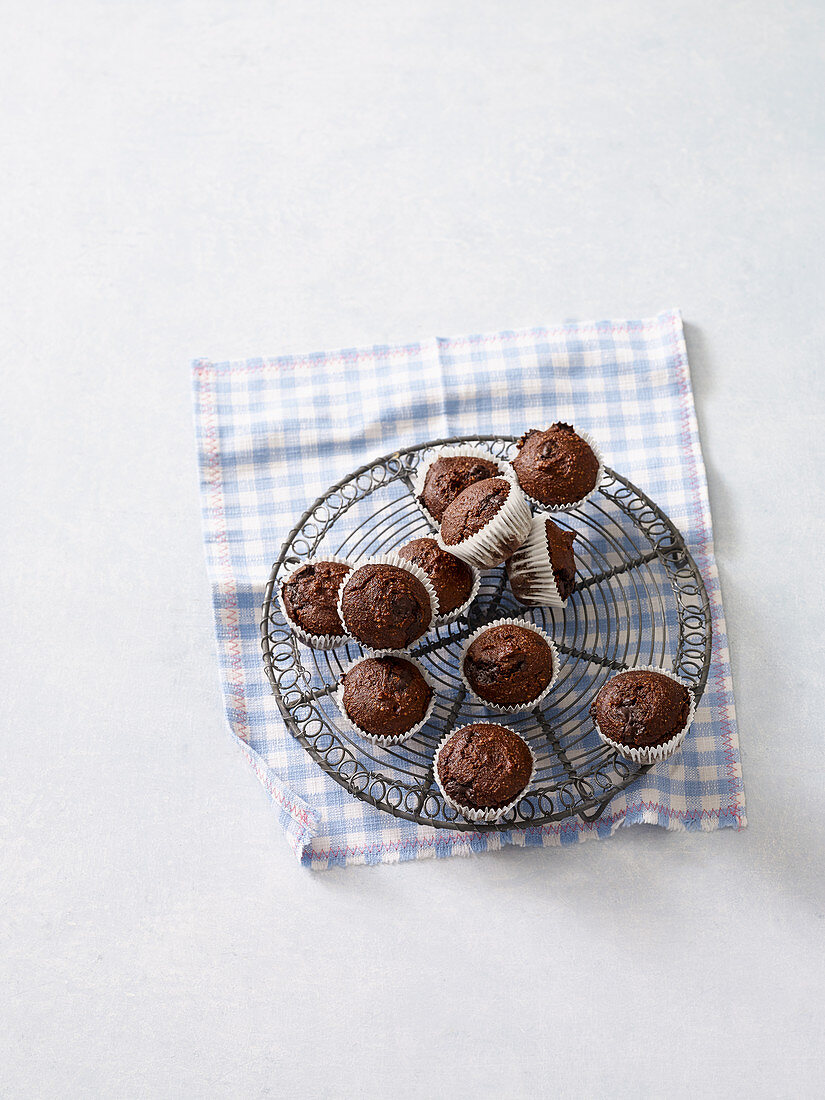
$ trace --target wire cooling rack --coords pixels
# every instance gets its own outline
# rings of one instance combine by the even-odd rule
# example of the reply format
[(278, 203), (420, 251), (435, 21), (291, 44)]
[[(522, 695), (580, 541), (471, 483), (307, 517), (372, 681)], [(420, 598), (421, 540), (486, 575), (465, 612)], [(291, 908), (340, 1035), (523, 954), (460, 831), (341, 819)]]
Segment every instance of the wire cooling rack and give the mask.
[[(438, 698), (430, 720), (416, 736), (402, 745), (383, 747), (345, 730), (331, 697), (346, 666), (363, 651), (354, 642), (329, 651), (313, 650), (296, 641), (278, 603), (278, 579), (302, 560), (332, 552), (354, 562), (396, 549), (412, 539), (434, 534), (410, 491), (416, 469), (440, 446), (464, 442), (486, 446), (495, 456), (509, 459), (515, 451), (515, 437), (478, 436), (438, 440), (394, 453), (357, 470), (333, 486), (313, 504), (288, 535), (267, 583), (261, 621), (264, 666), (285, 725), (318, 764), (351, 794), (395, 816), (439, 828), (493, 830), (541, 825), (575, 815), (590, 821), (599, 816), (611, 799), (648, 769), (624, 759), (598, 739), (588, 711), (593, 698), (612, 672), (644, 664), (671, 669), (692, 687), (698, 703), (706, 684), (711, 654), (711, 621), (707, 594), (700, 573), (673, 523), (647, 496), (619, 474), (607, 469), (600, 489), (581, 509), (555, 515), (553, 522), (576, 533), (577, 585), (565, 608), (523, 608), (511, 594), (503, 566), (483, 573), (479, 594), (465, 618), (427, 633), (411, 651), (435, 680)], [(503, 617), (520, 617), (548, 630), (563, 657), (558, 683), (537, 709), (499, 719), (527, 739), (538, 761), (533, 781), (520, 802), (495, 824), (468, 823), (445, 803), (433, 778), (433, 756), (447, 730), (474, 720), (496, 719), (497, 712), (467, 698), (457, 669), (463, 641), (480, 625)]]

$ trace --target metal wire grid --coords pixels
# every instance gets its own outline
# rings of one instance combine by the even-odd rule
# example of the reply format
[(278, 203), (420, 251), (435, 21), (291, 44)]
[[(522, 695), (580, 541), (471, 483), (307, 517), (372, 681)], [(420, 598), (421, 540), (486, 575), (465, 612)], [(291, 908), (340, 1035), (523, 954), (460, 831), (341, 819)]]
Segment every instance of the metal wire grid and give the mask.
[[(582, 509), (553, 517), (558, 524), (574, 531), (578, 581), (565, 609), (524, 609), (511, 595), (503, 566), (483, 574), (478, 597), (466, 617), (428, 633), (411, 652), (422, 661), (436, 683), (438, 697), (431, 719), (418, 735), (401, 745), (382, 747), (345, 731), (331, 698), (345, 667), (363, 651), (354, 642), (330, 651), (313, 650), (299, 643), (290, 631), (277, 600), (277, 578), (300, 561), (328, 551), (356, 561), (385, 552), (433, 532), (411, 493), (410, 478), (437, 447), (455, 443), (480, 443), (505, 460), (513, 453), (516, 439), (485, 436), (437, 440), (384, 457), (346, 477), (317, 500), (288, 535), (267, 584), (261, 622), (264, 663), (279, 709), (290, 732), (328, 774), (354, 795), (395, 816), (440, 828), (490, 830), (540, 825), (577, 814), (588, 821), (600, 815), (607, 803), (648, 769), (625, 760), (598, 739), (588, 712), (595, 694), (613, 671), (646, 664), (672, 668), (701, 697), (707, 680), (711, 648), (711, 621), (705, 584), (677, 529), (659, 508), (626, 479), (609, 469), (600, 490)], [(501, 718), (529, 742), (538, 762), (532, 785), (515, 808), (495, 824), (467, 823), (445, 803), (433, 779), (433, 753), (447, 730), (470, 721), (496, 717), (498, 712), (468, 699), (457, 670), (461, 645), (474, 629), (504, 616), (525, 618), (548, 630), (564, 659), (557, 686), (535, 710)]]

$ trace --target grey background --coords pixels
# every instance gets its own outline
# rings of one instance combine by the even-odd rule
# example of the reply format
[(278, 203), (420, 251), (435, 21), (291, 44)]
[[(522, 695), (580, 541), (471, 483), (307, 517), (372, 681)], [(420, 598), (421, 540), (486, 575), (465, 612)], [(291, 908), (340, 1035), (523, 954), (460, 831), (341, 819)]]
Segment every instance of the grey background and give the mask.
[[(5, 3), (2, 86), (2, 679), (0, 1092), (8, 1096), (156, 1097), (815, 1096), (821, 1086), (823, 984), (822, 481), (825, 110), (822, 85), (825, 9), (821, 3), (630, 0), (375, 3), (125, 2)], [(234, 357), (590, 318), (646, 315), (675, 304), (684, 310), (729, 625), (750, 822), (747, 831), (685, 836), (639, 827), (598, 845), (312, 875), (295, 866), (264, 791), (232, 745), (222, 717), (199, 523), (188, 373), (192, 356)]]

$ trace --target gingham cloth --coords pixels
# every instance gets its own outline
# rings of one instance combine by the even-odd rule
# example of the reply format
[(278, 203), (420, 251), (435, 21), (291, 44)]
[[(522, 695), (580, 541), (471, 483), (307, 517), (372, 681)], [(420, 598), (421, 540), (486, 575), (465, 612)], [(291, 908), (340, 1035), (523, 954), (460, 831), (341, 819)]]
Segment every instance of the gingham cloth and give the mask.
[[(713, 551), (711, 520), (680, 315), (675, 309), (645, 320), (568, 324), (483, 335), (229, 363), (194, 362), (193, 379), (206, 557), (212, 588), (222, 684), (230, 730), (271, 797), (288, 840), (303, 864), (312, 868), (478, 853), (506, 845), (550, 846), (609, 836), (622, 825), (649, 823), (673, 829), (708, 829), (745, 825), (745, 809), (725, 623)], [(707, 584), (713, 618), (713, 657), (708, 684), (682, 752), (618, 795), (598, 820), (588, 823), (577, 817), (542, 827), (491, 833), (438, 830), (398, 820), (350, 796), (320, 769), (284, 728), (265, 676), (260, 650), (259, 615), (268, 575), (285, 536), (304, 511), (328, 486), (371, 459), (421, 441), (474, 434), (514, 435), (559, 420), (571, 422), (599, 439), (608, 464), (631, 479), (665, 509), (682, 532)]]

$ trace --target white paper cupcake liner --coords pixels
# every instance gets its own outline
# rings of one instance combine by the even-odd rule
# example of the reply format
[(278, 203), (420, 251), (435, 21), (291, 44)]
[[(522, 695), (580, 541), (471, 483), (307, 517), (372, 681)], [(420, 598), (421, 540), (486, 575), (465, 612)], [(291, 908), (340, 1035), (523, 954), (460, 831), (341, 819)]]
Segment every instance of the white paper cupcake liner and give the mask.
[(515, 551), (511, 547), (518, 549), (529, 535), (532, 519), (529, 503), (511, 470), (501, 476), (510, 484), (510, 491), (502, 507), (479, 531), (455, 545), (449, 545), (444, 542), (439, 529), (437, 540), (441, 548), (477, 568), (486, 569), (499, 565)]
[(690, 686), (670, 671), (656, 666), (634, 666), (614, 675), (619, 676), (625, 672), (640, 671), (654, 672), (668, 677), (688, 690), (690, 702), (689, 714), (685, 726), (668, 741), (660, 745), (640, 747), (629, 747), (611, 739), (602, 732), (594, 718), (594, 725), (598, 735), (603, 742), (616, 750), (625, 758), (640, 764), (653, 764), (658, 763), (672, 756), (681, 746), (689, 730), (695, 716), (696, 702), (694, 693)]
[[(566, 607), (567, 600), (562, 600), (555, 578), (546, 533), (545, 522), (554, 518), (548, 513), (540, 512), (534, 515), (530, 533), (523, 546), (508, 559), (507, 572), (514, 595), (527, 606), (545, 606)], [(526, 600), (515, 592), (514, 575), (517, 582), (528, 587), (530, 599)]]
[(414, 645), (436, 625), (438, 602), (436, 594), (429, 576), (417, 565), (399, 558), (395, 552), (373, 557), (352, 564), (352, 572), (343, 581), (338, 591), (338, 599), (337, 604), (339, 616), (350, 637), (366, 650), (372, 653), (379, 651), (382, 647), (375, 647), (357, 637), (347, 625), (342, 606), (343, 593), (346, 585), (356, 571), (361, 568), (368, 565), (391, 565), (406, 570), (422, 583), (429, 597), (431, 614), (430, 621), (423, 633), (409, 645)]
[(441, 524), (431, 514), (421, 500), (427, 473), (430, 467), (438, 458), (472, 457), (484, 460), (495, 464), (504, 476), (511, 476), (512, 472), (507, 461), (492, 454), (483, 447), (468, 444), (440, 447), (427, 462), (419, 466), (411, 481), (412, 490), (418, 506), (428, 523), (438, 532)]
[[(555, 505), (546, 504), (533, 497), (522, 488), (526, 497), (534, 507), (549, 513), (568, 512), (581, 507), (592, 498), (599, 488), (604, 478), (604, 460), (600, 447), (589, 433), (575, 428), (575, 434), (585, 441), (597, 457), (599, 464), (594, 487), (582, 498), (572, 503)], [(512, 472), (518, 482), (517, 476), (514, 468)]]
[(352, 563), (346, 559), (334, 554), (327, 554), (314, 557), (300, 562), (293, 566), (285, 576), (279, 581), (278, 588), (279, 600), (282, 612), (293, 634), (310, 647), (319, 650), (329, 650), (344, 645), (351, 639), (346, 632), (340, 635), (313, 635), (306, 631), (291, 618), (287, 610), (283, 596), (283, 588), (297, 571), (307, 565), (312, 565), (322, 562), (331, 562), (348, 566), (352, 569)]
[[(535, 709), (556, 685), (560, 669), (560, 656), (554, 641), (545, 631), (528, 621), (515, 618), (501, 618), (478, 628), (468, 637), (463, 646), (459, 658), (459, 673), (463, 684), (469, 696), (486, 707), (508, 715)], [(549, 645), (552, 656), (552, 671), (551, 680), (539, 695), (532, 700), (522, 704), (505, 706), (484, 699), (475, 692), (465, 675), (464, 662), (467, 651), (475, 639), (487, 630), (504, 624), (509, 624), (530, 630), (537, 634)]]
[[(348, 663), (341, 676), (332, 697), (339, 712), (342, 727), (362, 738), (384, 746), (398, 745), (414, 737), (431, 719), (437, 698), (437, 688), (433, 679), (420, 662), (406, 651), (392, 650), (374, 650)], [(347, 713), (344, 703), (344, 678), (353, 668), (365, 660), (389, 656), (407, 661), (418, 669), (432, 691), (432, 696), (424, 717), (406, 732), (397, 735), (385, 736), (369, 733), (357, 725)]]
[(480, 809), (464, 806), (452, 799), (445, 791), (441, 781), (439, 770), (441, 751), (452, 736), (468, 726), (487, 725), (503, 725), (492, 721), (481, 721), (479, 722), (469, 722), (451, 731), (442, 739), (437, 748), (434, 758), (434, 775), (445, 803), (467, 820), (471, 822), (482, 822), (491, 823), (497, 821), (518, 804), (528, 793), (533, 781), (536, 770), (536, 758), (529, 744), (517, 734), (530, 752), (532, 763), (531, 773), (527, 784), (517, 796), (504, 806), (498, 808)]

